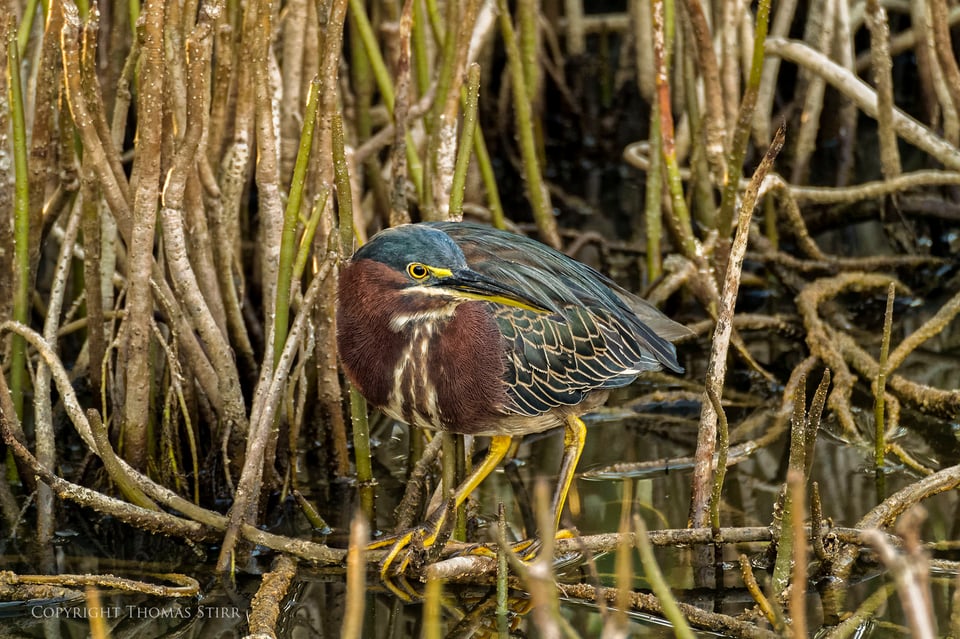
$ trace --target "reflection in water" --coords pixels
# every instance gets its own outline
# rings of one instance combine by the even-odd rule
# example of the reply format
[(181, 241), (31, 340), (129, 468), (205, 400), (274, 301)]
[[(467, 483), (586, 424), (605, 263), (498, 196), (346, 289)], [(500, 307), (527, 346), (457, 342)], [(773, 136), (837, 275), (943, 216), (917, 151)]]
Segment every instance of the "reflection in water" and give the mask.
[[(561, 586), (560, 599), (550, 599), (553, 588), (540, 589), (513, 573), (505, 598), (499, 603), (494, 570), (443, 584), (438, 599), (436, 628), (440, 637), (497, 637), (506, 623), (512, 636), (546, 637), (538, 611), (556, 605), (562, 614), (553, 618), (583, 637), (601, 636), (603, 629), (629, 623), (627, 633), (645, 636), (672, 636), (647, 593), (651, 590), (632, 547), (628, 583), (618, 582), (616, 544), (573, 555), (578, 560), (552, 567)], [(680, 461), (692, 453), (696, 434), (689, 407), (658, 404), (655, 416), (631, 407), (631, 418), (612, 422), (608, 413), (592, 421), (582, 464), (585, 476), (574, 483), (565, 524), (587, 537), (621, 529), (625, 493), (630, 493), (628, 511), (642, 516), (652, 531), (685, 528), (689, 501), (689, 472)], [(242, 637), (246, 631), (246, 616), (259, 580), (247, 578), (231, 599), (212, 576), (203, 586), (204, 596), (198, 601), (104, 596), (101, 606), (113, 636)], [(477, 539), (488, 541), (495, 537), (497, 504), (503, 502), (511, 539), (523, 539), (534, 517), (528, 496), (539, 477), (550, 477), (562, 448), (562, 434), (556, 433), (523, 442), (515, 462), (487, 479), (470, 505), (470, 533)], [(695, 589), (688, 544), (657, 548), (657, 560), (679, 602), (757, 626), (759, 619), (740, 577), (739, 555), (750, 558), (762, 590), (769, 579), (768, 543), (743, 541), (723, 547), (717, 588), (708, 590)], [(65, 573), (82, 564), (84, 570), (125, 574), (184, 570), (185, 563), (198, 562), (191, 549), (170, 540), (129, 534), (129, 528), (101, 522), (96, 530), (79, 518), (80, 531), (60, 548)], [(876, 504), (875, 483), (869, 468), (873, 450), (849, 444), (828, 418), (817, 441), (813, 477), (819, 487), (824, 517), (837, 526), (852, 526)], [(753, 447), (728, 473), (721, 512), (724, 525), (768, 527), (782, 483), (786, 436), (766, 446)], [(279, 637), (340, 637), (346, 592), (343, 569), (301, 567), (280, 614)], [(363, 609), (363, 636), (373, 638), (420, 637), (433, 618), (425, 614), (425, 583), (409, 578), (400, 588), (406, 595), (402, 601), (378, 580), (371, 566)], [(84, 600), (26, 603), (0, 610), (8, 636), (38, 637), (75, 636), (89, 632), (89, 612), (83, 617)], [(875, 563), (866, 561), (852, 577), (845, 604), (846, 611), (871, 610), (872, 617), (896, 624), (905, 621), (895, 593)], [(734, 443), (769, 435), (775, 402), (757, 399), (729, 407)], [(957, 495), (952, 491), (924, 502), (928, 515), (924, 538), (956, 539)], [(949, 619), (954, 577), (935, 575), (932, 581), (934, 616)], [(155, 560), (93, 565), (89, 557), (103, 553), (113, 539), (123, 542), (113, 548)], [(943, 463), (957, 452), (948, 447), (930, 448), (918, 434), (900, 435), (904, 445)], [(806, 598), (810, 626), (821, 623), (823, 605), (817, 590), (826, 583), (815, 574)], [(893, 467), (888, 475), (889, 493), (916, 482), (903, 468)], [(403, 484), (381, 485), (379, 508), (386, 526), (389, 498), (402, 492)], [(244, 568), (250, 572), (268, 571), (271, 555), (263, 552)], [(860, 633), (885, 637), (882, 623), (862, 622)], [(633, 468), (618, 474), (612, 464), (623, 462), (648, 462), (642, 473)], [(288, 527), (300, 514), (291, 509), (280, 522)], [(626, 601), (630, 614), (617, 616), (612, 610)], [(345, 504), (339, 511), (345, 519), (353, 509)], [(938, 556), (951, 558), (952, 547), (945, 547)], [(391, 425), (392, 437), (405, 438)]]

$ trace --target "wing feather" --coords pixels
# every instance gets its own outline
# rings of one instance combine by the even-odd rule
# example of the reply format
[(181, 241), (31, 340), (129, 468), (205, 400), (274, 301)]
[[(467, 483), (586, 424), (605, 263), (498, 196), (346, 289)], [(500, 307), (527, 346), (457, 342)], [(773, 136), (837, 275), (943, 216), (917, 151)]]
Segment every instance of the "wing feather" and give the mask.
[(674, 346), (669, 340), (689, 333), (688, 329), (664, 316), (650, 304), (626, 292), (596, 270), (528, 238), (469, 223), (434, 223), (459, 245), (472, 269), (525, 292), (541, 308), (552, 309), (550, 313), (532, 311), (488, 301), (503, 338), (506, 383), (512, 411), (522, 415), (539, 415), (559, 407), (580, 404), (590, 392), (623, 386), (632, 382), (641, 372), (665, 367), (681, 373)]

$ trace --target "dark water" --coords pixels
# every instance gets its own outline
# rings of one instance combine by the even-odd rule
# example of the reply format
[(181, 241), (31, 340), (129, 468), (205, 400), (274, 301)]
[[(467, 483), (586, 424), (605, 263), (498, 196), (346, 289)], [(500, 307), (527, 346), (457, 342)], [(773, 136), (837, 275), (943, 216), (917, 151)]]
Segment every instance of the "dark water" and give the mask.
[[(104, 596), (98, 609), (81, 599), (29, 602), (0, 609), (4, 637), (87, 637), (91, 615), (105, 618), (115, 637), (235, 637), (244, 635), (249, 602), (258, 586), (257, 574), (269, 569), (270, 553), (257, 553), (239, 570), (236, 590), (227, 590), (210, 572), (217, 548), (190, 550), (177, 542), (135, 535), (116, 522), (87, 520), (87, 528), (66, 539), (58, 552), (60, 571), (139, 575), (175, 571), (193, 575), (201, 581), (202, 597), (174, 600), (132, 596)], [(571, 519), (583, 536), (618, 530), (625, 484), (630, 483), (631, 511), (641, 514), (650, 529), (685, 528), (690, 498), (690, 470), (674, 463), (670, 469), (651, 470), (632, 478), (577, 479), (570, 501)], [(644, 406), (647, 412), (625, 420), (619, 410), (592, 418), (580, 470), (587, 472), (625, 460), (674, 460), (692, 454), (697, 419), (691, 405), (678, 407)], [(819, 484), (825, 515), (837, 526), (851, 526), (877, 502), (875, 475), (870, 468), (873, 451), (849, 445), (835, 434), (835, 424), (826, 420), (816, 449), (813, 477)], [(339, 637), (345, 598), (343, 571), (303, 566), (282, 611), (280, 628), (282, 637)], [(768, 526), (783, 479), (785, 436), (731, 469), (726, 480), (724, 525)], [(724, 557), (731, 569), (722, 577), (724, 587), (707, 591), (695, 587), (688, 548), (658, 548), (657, 557), (679, 600), (735, 616), (754, 605), (741, 583), (735, 559), (740, 552), (762, 556), (763, 544), (726, 549)], [(372, 575), (368, 576), (364, 632), (367, 637), (416, 637), (422, 634), (422, 604), (397, 600)], [(496, 629), (492, 605), (495, 589), (481, 586), (447, 586), (444, 591), (443, 636), (489, 636), (462, 620), (479, 606), (487, 606), (480, 628)], [(555, 433), (521, 446), (519, 472), (529, 490), (537, 477), (551, 477), (562, 450), (562, 433)], [(957, 497), (956, 491), (926, 501), (925, 540), (957, 539)], [(521, 521), (510, 482), (501, 470), (486, 480), (478, 495), (478, 513), (492, 521), (499, 501), (507, 505), (507, 520), (517, 528)], [(606, 621), (595, 604), (570, 600), (562, 602), (562, 615), (581, 637), (600, 636)], [(904, 619), (895, 595), (859, 636), (902, 636)], [(889, 580), (869, 560), (855, 574), (848, 597), (850, 610)], [(953, 575), (933, 572), (932, 587), (935, 614), (946, 631)], [(650, 615), (630, 614), (629, 636), (672, 636), (671, 629)], [(596, 570), (603, 585), (615, 585), (614, 554), (595, 557)], [(891, 467), (886, 484), (889, 493), (917, 479), (901, 469)], [(809, 624), (814, 630), (820, 625), (821, 605), (815, 586), (808, 593)], [(562, 570), (564, 582), (590, 581), (581, 562)], [(516, 616), (517, 627), (531, 637), (540, 636), (532, 614)], [(634, 588), (650, 588), (634, 553)], [(744, 417), (774, 408), (773, 400), (740, 410)], [(515, 592), (512, 607), (520, 611), (529, 604), (522, 592)], [(381, 444), (380, 457), (391, 458), (389, 438)]]

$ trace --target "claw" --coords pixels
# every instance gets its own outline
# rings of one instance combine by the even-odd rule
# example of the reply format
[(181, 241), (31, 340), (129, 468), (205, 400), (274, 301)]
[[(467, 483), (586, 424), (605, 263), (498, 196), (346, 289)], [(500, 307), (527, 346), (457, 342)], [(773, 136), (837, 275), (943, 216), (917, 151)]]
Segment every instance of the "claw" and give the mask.
[[(540, 538), (532, 538), (510, 544), (510, 551), (518, 557), (522, 562), (527, 563), (533, 562), (544, 544)], [(460, 555), (469, 554), (491, 558), (496, 558), (497, 554), (496, 548), (490, 544), (479, 544), (465, 549)], [(576, 532), (569, 529), (561, 529), (556, 532), (554, 540), (569, 539), (576, 537)], [(566, 563), (564, 560), (560, 563)]]
[[(438, 516), (433, 517), (434, 521), (429, 521), (398, 536), (376, 542), (376, 547), (381, 549), (390, 545), (390, 550), (380, 565), (380, 577), (385, 580), (393, 574), (403, 575), (408, 569), (413, 559), (418, 555), (422, 555), (424, 551), (432, 551), (438, 554), (445, 545), (449, 534), (444, 535), (447, 519), (447, 509), (441, 509)], [(397, 559), (405, 550), (407, 551), (395, 570), (393, 566)], [(418, 541), (413, 545), (414, 540)]]
[[(404, 600), (409, 600), (410, 596), (391, 582), (392, 575), (403, 575), (411, 566), (411, 562), (426, 555), (428, 562), (440, 554), (448, 538), (446, 522), (452, 520), (447, 514), (463, 503), (486, 476), (492, 472), (507, 453), (511, 444), (511, 436), (493, 436), (487, 456), (453, 494), (447, 508), (442, 508), (423, 524), (402, 534), (384, 538), (370, 544), (367, 549), (380, 550), (390, 547), (380, 566), (380, 576), (388, 588)], [(579, 418), (572, 416), (568, 418), (564, 440), (565, 450), (558, 485), (553, 499), (554, 529), (558, 528), (561, 512), (574, 477), (574, 471), (583, 448), (585, 426)], [(533, 561), (542, 546), (538, 540), (529, 540), (513, 545), (512, 550), (525, 562)], [(477, 552), (482, 555), (497, 556), (495, 552), (488, 548), (481, 550), (482, 546), (477, 546)], [(562, 530), (557, 533), (557, 538), (568, 538), (572, 536), (571, 531)], [(398, 558), (406, 551), (399, 563), (395, 566)], [(417, 538), (418, 544), (411, 544)]]
[(388, 580), (391, 575), (391, 566), (401, 551), (409, 546), (416, 529), (414, 529), (402, 535), (398, 538), (394, 542), (390, 550), (381, 563), (380, 568), (380, 576), (384, 581)]
[[(442, 508), (425, 523), (398, 536), (384, 538), (368, 546), (369, 550), (391, 548), (381, 564), (380, 573), (381, 578), (386, 579), (394, 572), (393, 565), (404, 549), (408, 549), (418, 530), (423, 534), (423, 549), (429, 549), (435, 546), (443, 533), (448, 511), (461, 505), (486, 476), (493, 471), (509, 450), (511, 442), (510, 436), (494, 436), (491, 440), (489, 452), (483, 462), (474, 468), (470, 476), (458, 487), (451, 500), (450, 508)], [(398, 573), (404, 573), (410, 564), (412, 554), (408, 552), (399, 565)], [(445, 536), (439, 545), (441, 549), (446, 542)]]
[(382, 581), (383, 585), (395, 595), (400, 600), (406, 603), (412, 603), (422, 599), (422, 593), (417, 590), (403, 575), (385, 578)]

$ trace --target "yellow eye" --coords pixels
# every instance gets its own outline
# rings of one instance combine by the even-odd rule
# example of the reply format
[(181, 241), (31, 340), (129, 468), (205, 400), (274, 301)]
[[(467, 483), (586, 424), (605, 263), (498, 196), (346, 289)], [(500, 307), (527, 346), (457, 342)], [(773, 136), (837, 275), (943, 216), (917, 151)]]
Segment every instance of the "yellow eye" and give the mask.
[(420, 263), (412, 263), (407, 266), (407, 273), (413, 278), (417, 280), (425, 279), (429, 274), (427, 267)]

